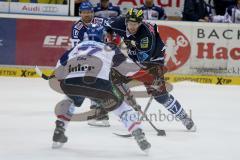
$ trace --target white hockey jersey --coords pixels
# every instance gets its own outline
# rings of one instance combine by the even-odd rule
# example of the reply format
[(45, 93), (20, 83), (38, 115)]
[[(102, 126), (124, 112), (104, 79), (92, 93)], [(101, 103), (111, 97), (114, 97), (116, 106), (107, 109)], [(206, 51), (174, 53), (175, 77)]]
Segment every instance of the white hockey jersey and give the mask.
[(56, 77), (60, 79), (65, 79), (77, 77), (82, 77), (89, 76), (99, 78), (106, 80), (110, 80), (109, 79), (110, 72), (112, 67), (116, 68), (122, 75), (129, 76), (135, 73), (140, 69), (137, 65), (126, 60), (125, 56), (120, 52), (118, 53), (119, 50), (114, 50), (109, 47), (103, 43), (98, 42), (94, 41), (85, 41), (80, 43), (75, 47), (71, 50), (66, 52), (59, 60), (56, 66), (55, 73)]

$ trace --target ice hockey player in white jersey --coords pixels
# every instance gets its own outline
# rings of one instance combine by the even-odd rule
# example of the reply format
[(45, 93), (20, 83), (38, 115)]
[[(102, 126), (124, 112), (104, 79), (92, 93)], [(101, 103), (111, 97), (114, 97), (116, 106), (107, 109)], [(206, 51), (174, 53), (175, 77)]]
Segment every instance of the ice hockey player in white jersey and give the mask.
[[(88, 40), (89, 38), (88, 34), (87, 33), (90, 28), (88, 27), (92, 24), (98, 24), (101, 26), (103, 25), (104, 21), (104, 19), (102, 18), (94, 17), (94, 9), (91, 3), (87, 1), (80, 4), (79, 11), (81, 19), (75, 23), (74, 24), (72, 28), (72, 36), (71, 34), (72, 42), (72, 47), (74, 47), (79, 43), (85, 40)], [(106, 113), (105, 117), (101, 117), (100, 119), (93, 119), (89, 121), (88, 120), (88, 124), (92, 126), (103, 127), (109, 127), (110, 125), (108, 120), (110, 119)], [(78, 97), (77, 104), (79, 106), (82, 104), (84, 99), (82, 97)], [(91, 104), (91, 108), (99, 106), (93, 101), (91, 101), (92, 105)]]
[[(75, 101), (79, 96), (93, 99), (99, 102), (102, 107), (94, 108), (87, 112), (82, 113), (81, 121), (89, 120), (90, 119), (100, 117), (106, 113), (111, 111), (120, 118), (127, 130), (132, 134), (142, 151), (147, 152), (151, 147), (150, 143), (146, 140), (145, 135), (142, 129), (141, 123), (137, 115), (139, 114), (130, 105), (125, 102), (122, 93), (110, 80), (110, 75), (112, 67), (116, 68), (122, 64), (125, 61), (124, 56), (117, 48), (113, 49), (101, 42), (101, 33), (95, 34), (96, 32), (92, 34), (88, 32), (89, 36), (91, 40), (82, 42), (72, 49), (64, 54), (60, 59), (57, 64), (54, 74), (58, 83), (60, 80), (60, 86), (63, 93), (70, 97), (71, 101)], [(66, 137), (65, 132), (67, 125), (74, 115), (74, 111), (75, 107), (73, 103), (69, 102), (69, 100), (64, 100), (60, 102), (61, 109), (58, 113), (58, 118), (56, 121), (56, 126), (53, 137), (53, 148), (59, 148), (69, 139)]]

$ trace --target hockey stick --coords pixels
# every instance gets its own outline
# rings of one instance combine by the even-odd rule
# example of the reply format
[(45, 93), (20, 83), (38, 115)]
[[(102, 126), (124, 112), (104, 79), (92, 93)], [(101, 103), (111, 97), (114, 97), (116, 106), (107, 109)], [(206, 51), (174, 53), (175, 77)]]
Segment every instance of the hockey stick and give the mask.
[[(153, 96), (151, 96), (144, 110), (143, 114), (147, 114), (146, 113), (153, 99)], [(118, 136), (126, 138), (131, 137), (132, 137), (132, 134), (126, 134), (112, 133)], [(143, 117), (143, 115), (140, 120), (142, 121)]]
[[(158, 136), (166, 136), (166, 134), (165, 130), (161, 129), (158, 129), (151, 121), (144, 112), (140, 109), (139, 108), (139, 112), (142, 114), (143, 118), (147, 118), (146, 119), (152, 127), (157, 133)], [(153, 96), (152, 96), (150, 100), (153, 99)]]
[[(166, 134), (165, 130), (159, 129), (150, 121), (146, 114), (146, 113), (154, 97), (155, 96), (151, 96), (148, 102), (146, 107), (145, 108), (144, 112), (140, 109), (142, 108), (139, 108), (135, 107), (139, 110), (136, 111), (139, 111), (142, 115), (141, 121), (144, 119), (142, 118), (146, 118), (146, 119), (152, 127), (157, 133), (158, 136), (166, 136)], [(121, 137), (131, 137), (131, 134), (127, 134), (123, 135), (115, 133), (112, 134), (114, 134)], [(125, 86), (121, 87), (124, 89), (127, 94), (125, 94), (129, 96), (129, 94), (124, 87)], [(154, 81), (153, 85), (154, 84), (157, 84), (158, 82), (159, 81)]]
[(41, 71), (38, 66), (35, 66), (35, 70), (38, 75), (42, 78), (46, 80), (49, 80), (55, 77), (55, 75), (52, 75), (48, 76)]
[[(144, 113), (141, 109), (137, 110), (142, 114), (141, 120), (143, 120), (143, 118), (147, 118), (146, 119), (152, 127), (157, 133), (158, 136), (166, 136), (166, 134), (165, 130), (161, 129), (158, 129), (151, 121), (147, 116), (146, 113), (150, 105), (152, 100), (153, 100), (153, 96), (150, 97), (152, 98), (150, 98), (146, 107), (144, 111)], [(133, 136), (130, 134), (124, 134), (112, 133), (118, 136), (126, 138), (131, 137)]]
[[(147, 111), (154, 97), (152, 94), (147, 105), (144, 111), (144, 113), (141, 109), (140, 107), (139, 112), (142, 114), (143, 118), (147, 118), (146, 119), (152, 127), (157, 133), (158, 136), (166, 136), (166, 134), (165, 130), (161, 129), (158, 129), (149, 119), (146, 114)], [(155, 81), (154, 79), (153, 85), (155, 85), (159, 84), (160, 80), (161, 81), (160, 79), (156, 79)]]
[[(148, 118), (146, 115), (147, 110), (149, 107), (153, 99), (153, 97), (152, 95), (148, 102), (146, 107), (145, 108), (144, 113), (141, 109), (137, 110), (142, 114), (143, 118), (142, 116), (141, 120), (145, 117), (146, 119), (155, 130), (157, 131), (157, 135), (160, 136), (166, 136), (165, 130), (158, 129)], [(37, 65), (35, 68), (36, 73), (41, 77), (46, 80), (49, 80), (55, 77), (55, 75), (52, 75), (48, 76), (43, 73), (38, 67)], [(133, 135), (122, 135), (115, 133), (113, 134), (118, 135), (124, 137), (130, 137)]]

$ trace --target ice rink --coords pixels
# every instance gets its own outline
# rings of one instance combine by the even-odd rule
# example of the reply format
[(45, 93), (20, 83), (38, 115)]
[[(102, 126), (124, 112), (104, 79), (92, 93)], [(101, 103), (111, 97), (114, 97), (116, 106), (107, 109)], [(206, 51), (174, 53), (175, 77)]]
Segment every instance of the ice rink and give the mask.
[[(168, 120), (153, 122), (159, 127), (165, 129), (167, 133), (167, 137), (161, 137), (157, 136), (154, 130), (146, 123), (144, 124), (146, 135), (152, 147), (148, 156), (141, 152), (133, 138), (124, 138), (118, 137), (112, 134), (114, 132), (124, 132), (125, 131), (121, 124), (114, 115), (110, 115), (111, 128), (98, 128), (88, 126), (86, 122), (71, 122), (66, 133), (69, 139), (68, 143), (62, 148), (58, 150), (51, 149), (53, 131), (55, 126), (54, 123), (55, 120), (54, 109), (55, 104), (61, 100), (63, 96), (53, 91), (48, 85), (47, 81), (40, 79), (12, 78), (0, 77), (0, 160), (94, 160), (98, 159), (107, 160), (189, 160), (240, 160), (240, 145), (240, 107), (239, 103), (240, 97), (240, 86), (223, 86), (200, 84), (185, 82), (175, 84), (172, 93), (181, 103), (188, 113), (191, 111), (193, 119), (197, 125), (198, 129), (196, 133), (187, 132), (181, 123), (174, 121)], [(159, 109), (163, 113), (167, 114), (166, 110), (160, 105), (153, 101), (149, 109), (150, 113), (159, 113)], [(142, 106), (146, 105), (148, 98), (136, 99)], [(86, 109), (89, 107), (89, 101), (86, 99), (82, 107)]]

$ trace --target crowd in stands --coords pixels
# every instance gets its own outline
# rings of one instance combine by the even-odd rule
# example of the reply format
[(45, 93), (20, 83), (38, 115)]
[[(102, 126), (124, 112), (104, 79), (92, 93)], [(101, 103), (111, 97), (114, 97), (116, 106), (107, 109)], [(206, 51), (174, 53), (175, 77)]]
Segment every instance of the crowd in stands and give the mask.
[(53, 4), (67, 4), (67, 0), (0, 0), (0, 2), (15, 2), (30, 3), (38, 3)]
[[(111, 0), (99, 0), (99, 2), (94, 8), (94, 10), (95, 16), (102, 17), (107, 17), (105, 18), (111, 17), (115, 17), (120, 15), (121, 13), (120, 7), (118, 6), (114, 6), (111, 2)], [(142, 6), (140, 6), (141, 8), (144, 12), (144, 19), (153, 20), (166, 20), (167, 18), (167, 17), (163, 8), (154, 4), (154, 0), (145, 0), (145, 4)], [(80, 3), (84, 2), (85, 1), (90, 1), (88, 0), (75, 0), (75, 16), (78, 16), (78, 10)]]
[[(182, 12), (182, 20), (185, 21), (212, 22), (227, 23), (240, 23), (240, 0), (184, 0), (184, 6)], [(154, 0), (144, 0), (144, 4), (138, 7), (144, 11), (144, 19), (151, 20), (168, 20), (168, 18), (163, 7), (154, 4)], [(122, 14), (121, 8), (112, 4), (110, 0), (94, 0), (99, 2), (94, 7), (95, 16), (109, 18), (116, 17)], [(39, 3), (58, 4), (67, 4), (68, 0), (0, 0), (0, 1), (23, 2)], [(79, 7), (81, 3), (90, 0), (75, 0), (75, 16), (79, 16)]]
[(185, 0), (183, 12), (183, 18), (181, 18), (185, 21), (191, 21), (210, 22), (215, 22), (234, 23), (240, 23), (240, 0), (210, 0), (206, 2), (207, 1), (201, 0)]
[[(230, 23), (240, 23), (240, 0), (185, 0), (183, 9), (182, 14), (182, 20), (185, 21), (211, 22)], [(141, 6), (140, 7), (144, 12), (144, 19), (151, 20), (167, 20), (167, 16), (165, 12), (163, 7), (155, 5), (153, 0), (145, 0), (145, 3)], [(94, 11), (95, 11), (95, 15), (101, 17), (111, 17), (118, 16), (121, 12), (119, 6), (114, 6), (111, 2), (111, 0), (99, 0), (99, 2), (95, 8)], [(75, 0), (76, 4), (77, 4), (75, 10), (75, 16), (78, 16), (78, 6), (81, 2), (85, 1), (89, 1), (87, 0)], [(114, 15), (113, 12), (117, 12)]]

